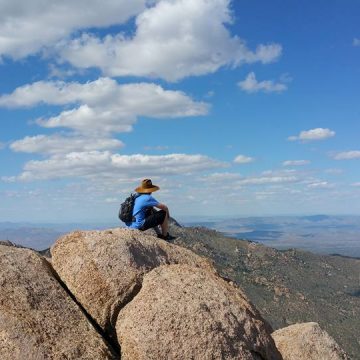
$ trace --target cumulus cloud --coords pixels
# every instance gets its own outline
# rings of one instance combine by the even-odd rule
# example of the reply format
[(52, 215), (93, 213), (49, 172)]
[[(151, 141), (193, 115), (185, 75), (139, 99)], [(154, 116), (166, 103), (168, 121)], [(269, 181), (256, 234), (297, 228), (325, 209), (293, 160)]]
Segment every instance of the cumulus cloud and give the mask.
[(226, 164), (203, 155), (170, 154), (166, 155), (153, 156), (140, 154), (128, 155), (113, 154), (108, 151), (92, 151), (88, 152), (76, 152), (65, 154), (54, 155), (45, 160), (32, 160), (25, 164), (24, 170), (18, 177), (8, 178), (4, 180), (11, 181), (22, 181), (45, 180), (59, 178), (66, 178), (83, 177), (95, 179), (99, 179), (108, 177), (112, 178), (121, 176), (123, 178), (139, 177), (144, 176), (154, 176), (182, 174), (182, 175), (226, 166)]
[(315, 181), (317, 182), (312, 182), (307, 185), (308, 188), (313, 189), (327, 189), (335, 187), (333, 186), (335, 185), (328, 183), (330, 182), (324, 181)]
[(52, 0), (45, 1), (41, 0), (13, 0), (9, 1), (5, 0), (0, 0), (0, 58), (3, 56), (10, 56), (15, 59), (18, 59), (37, 52), (42, 48), (53, 44), (59, 40), (68, 36), (76, 30), (97, 27), (106, 27), (111, 25), (124, 23), (130, 18), (138, 14), (145, 9), (147, 0), (79, 0), (75, 1), (69, 0), (56, 1)]
[(239, 155), (235, 157), (234, 162), (238, 164), (243, 164), (250, 163), (255, 161), (255, 159), (251, 157), (243, 155)]
[(275, 61), (281, 56), (282, 48), (279, 44), (259, 44), (255, 50), (250, 50), (242, 39), (231, 35), (227, 27), (233, 21), (229, 7), (230, 0), (162, 0), (156, 2), (154, 6), (148, 8), (136, 17), (136, 30), (133, 36), (127, 36), (121, 33), (100, 38), (90, 33), (83, 33), (80, 37), (64, 43), (59, 49), (62, 58), (79, 68), (99, 67), (107, 76), (142, 76), (165, 79), (169, 81), (176, 81), (188, 76), (201, 75), (215, 72), (221, 67), (226, 65), (235, 67), (245, 63), (261, 62), (265, 64)]
[(344, 171), (342, 169), (334, 168), (328, 168), (330, 169), (326, 169), (325, 172), (326, 174), (337, 175), (342, 174)]
[(283, 162), (283, 166), (303, 166), (311, 163), (309, 162), (311, 161), (305, 160), (288, 160)]
[(360, 39), (358, 38), (354, 38), (353, 41), (353, 46), (358, 47), (356, 46), (360, 46)]
[(149, 83), (137, 83), (121, 85), (111, 78), (101, 78), (84, 84), (76, 82), (68, 83), (61, 81), (41, 81), (17, 88), (13, 93), (0, 96), (0, 106), (15, 108), (28, 107), (45, 104), (71, 107), (52, 117), (38, 119), (37, 124), (47, 128), (68, 128), (70, 132), (58, 134), (30, 136), (13, 142), (10, 146), (13, 151), (46, 154), (50, 158), (40, 161), (31, 161), (26, 164), (21, 175), (6, 180), (44, 180), (54, 178), (85, 176), (96, 173), (117, 174), (121, 171), (126, 178), (128, 173), (155, 170), (160, 173), (169, 174), (178, 170), (185, 173), (221, 164), (205, 156), (176, 154), (160, 157), (148, 157), (144, 155), (124, 156), (101, 150), (110, 150), (122, 147), (124, 143), (112, 137), (113, 133), (129, 132), (139, 116), (150, 117), (162, 119), (201, 115), (207, 114), (209, 108), (208, 104), (194, 101), (183, 92), (164, 90), (161, 86)]
[(277, 92), (279, 93), (284, 91), (287, 90), (287, 86), (285, 83), (279, 82), (277, 83), (271, 80), (258, 81), (254, 72), (250, 72), (252, 73), (249, 73), (245, 80), (238, 82), (238, 86), (244, 91), (248, 93), (265, 92), (269, 93), (273, 92)]
[(256, 185), (273, 184), (292, 183), (297, 182), (299, 181), (298, 177), (293, 175), (285, 176), (276, 176), (268, 175), (270, 176), (250, 177), (246, 178), (239, 181), (238, 184), (243, 185)]
[(16, 152), (51, 154), (57, 154), (61, 153), (64, 154), (74, 152), (100, 150), (119, 148), (125, 146), (122, 142), (116, 139), (104, 138), (100, 138), (96, 137), (92, 138), (75, 136), (63, 136), (55, 134), (50, 136), (40, 135), (30, 137), (28, 136), (23, 139), (14, 142), (9, 145), (11, 149)]
[(293, 183), (301, 181), (301, 179), (295, 172), (279, 171), (267, 171), (258, 176), (244, 177), (237, 173), (231, 173), (227, 172), (221, 173), (216, 173), (204, 176), (200, 180), (204, 182), (218, 183), (229, 184), (235, 188), (239, 188), (243, 186), (252, 185), (265, 185), (274, 184)]
[(355, 150), (351, 151), (341, 152), (334, 155), (333, 158), (336, 160), (347, 160), (356, 159), (360, 159), (360, 151), (358, 150)]
[(240, 174), (236, 173), (224, 172), (220, 173), (213, 173), (209, 175), (206, 176), (206, 178), (202, 178), (206, 180), (206, 181), (215, 182), (231, 181), (238, 180), (242, 178)]
[(34, 106), (42, 103), (53, 105), (81, 104), (79, 106), (63, 111), (58, 115), (45, 119), (38, 119), (38, 124), (44, 127), (51, 128), (64, 127), (72, 129), (83, 134), (107, 134), (113, 132), (127, 132), (132, 130), (132, 126), (140, 115), (155, 118), (171, 118), (204, 115), (209, 111), (209, 105), (203, 102), (195, 102), (183, 92), (166, 90), (158, 85), (150, 83), (139, 83), (120, 85), (115, 80), (108, 78), (100, 78), (94, 81), (83, 84), (76, 82), (68, 83), (61, 81), (41, 81), (19, 87), (13, 93), (0, 96), (0, 105), (13, 108)]
[(330, 138), (335, 136), (335, 131), (333, 131), (327, 128), (316, 128), (309, 130), (305, 131), (301, 131), (299, 135), (295, 136), (292, 136), (288, 137), (288, 141), (300, 141), (304, 142), (311, 141), (322, 140)]

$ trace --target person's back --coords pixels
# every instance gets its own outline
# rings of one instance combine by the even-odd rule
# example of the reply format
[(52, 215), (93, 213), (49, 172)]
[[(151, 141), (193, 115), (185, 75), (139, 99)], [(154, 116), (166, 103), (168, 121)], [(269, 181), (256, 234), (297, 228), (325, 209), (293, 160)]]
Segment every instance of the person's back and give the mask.
[[(135, 189), (138, 195), (135, 200), (133, 211), (134, 222), (128, 223), (125, 224), (130, 228), (138, 229), (142, 231), (159, 226), (161, 226), (162, 234), (157, 236), (168, 241), (174, 239), (168, 232), (169, 210), (166, 205), (158, 202), (151, 194), (160, 189), (158, 186), (152, 184), (151, 179), (144, 179), (139, 187)], [(160, 209), (159, 211), (154, 210), (154, 207)]]
[(133, 217), (135, 221), (125, 224), (128, 226), (132, 228), (140, 229), (143, 226), (147, 213), (148, 210), (153, 207), (155, 207), (160, 203), (150, 194), (144, 194), (138, 193), (136, 198), (135, 201), (133, 211)]

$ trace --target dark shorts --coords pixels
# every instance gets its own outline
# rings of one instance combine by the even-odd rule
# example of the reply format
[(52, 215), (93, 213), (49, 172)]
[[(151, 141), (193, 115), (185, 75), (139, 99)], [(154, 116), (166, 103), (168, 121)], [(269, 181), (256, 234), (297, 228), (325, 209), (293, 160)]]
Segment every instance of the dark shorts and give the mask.
[(142, 231), (155, 227), (162, 224), (164, 222), (166, 215), (166, 211), (162, 210), (160, 210), (158, 211), (154, 210), (150, 212), (149, 216), (146, 217), (143, 226), (139, 229)]

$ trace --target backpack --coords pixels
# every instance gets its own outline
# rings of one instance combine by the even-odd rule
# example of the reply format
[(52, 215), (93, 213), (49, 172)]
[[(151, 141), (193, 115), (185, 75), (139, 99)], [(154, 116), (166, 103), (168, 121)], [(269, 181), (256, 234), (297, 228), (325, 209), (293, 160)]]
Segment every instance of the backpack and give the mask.
[(133, 210), (135, 202), (135, 199), (140, 195), (131, 193), (129, 197), (126, 198), (124, 202), (120, 205), (119, 215), (118, 216), (120, 220), (126, 223), (130, 223), (134, 221), (135, 221), (135, 217), (133, 215)]

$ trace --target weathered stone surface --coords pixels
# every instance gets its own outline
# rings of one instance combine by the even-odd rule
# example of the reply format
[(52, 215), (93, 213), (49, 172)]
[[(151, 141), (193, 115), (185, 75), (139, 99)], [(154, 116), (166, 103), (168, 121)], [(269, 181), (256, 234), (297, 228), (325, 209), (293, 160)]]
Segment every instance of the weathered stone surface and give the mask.
[(42, 257), (32, 250), (0, 245), (0, 360), (65, 359), (86, 359), (90, 360), (103, 359), (115, 359), (105, 342), (89, 322), (81, 310), (61, 286), (54, 276), (51, 267)]
[(271, 329), (251, 303), (247, 299), (240, 289), (231, 283), (225, 281), (214, 273), (207, 270), (186, 265), (166, 265), (157, 268), (144, 276), (142, 289), (134, 299), (120, 311), (116, 326), (118, 338), (121, 345), (122, 359), (127, 360), (198, 359), (205, 360), (212, 359), (273, 360), (281, 358), (270, 335)]
[(115, 337), (115, 324), (119, 310), (137, 293), (141, 286), (142, 278), (144, 274), (163, 264), (183, 263), (201, 267), (211, 268), (210, 262), (183, 248), (168, 243), (153, 236), (135, 230), (118, 228), (104, 231), (79, 231), (71, 233), (59, 239), (51, 249), (53, 266), (69, 289), (86, 310), (107, 333)]
[(272, 335), (278, 348), (282, 355), (284, 360), (342, 360), (349, 359), (346, 354), (333, 339), (324, 331), (320, 327), (317, 323), (311, 322), (307, 323), (304, 323), (292, 325), (282, 329), (275, 331)]

